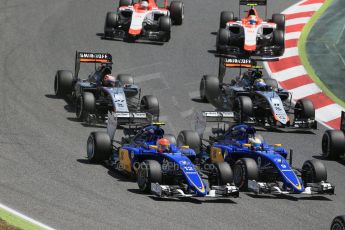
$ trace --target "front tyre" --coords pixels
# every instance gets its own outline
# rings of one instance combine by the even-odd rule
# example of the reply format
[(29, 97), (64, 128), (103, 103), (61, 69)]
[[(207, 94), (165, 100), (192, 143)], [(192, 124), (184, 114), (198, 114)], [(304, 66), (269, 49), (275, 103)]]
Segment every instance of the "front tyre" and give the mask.
[(150, 193), (151, 191), (151, 183), (157, 183), (161, 184), (162, 182), (162, 171), (161, 166), (159, 162), (154, 160), (146, 160), (139, 165), (139, 168), (137, 174), (137, 183), (139, 188), (141, 192), (146, 193)]
[(153, 121), (158, 121), (160, 113), (158, 98), (152, 95), (146, 95), (142, 97), (140, 104), (140, 110), (141, 112), (145, 112), (151, 114), (153, 118)]
[(257, 164), (255, 160), (250, 158), (242, 158), (235, 162), (234, 168), (233, 166), (234, 182), (235, 184), (240, 190), (245, 191), (248, 189), (248, 181), (251, 180), (256, 180), (257, 182), (258, 178), (259, 172)]
[(324, 157), (328, 159), (332, 159), (336, 160), (340, 157), (339, 156), (345, 153), (345, 136), (343, 131), (339, 130), (328, 130), (323, 134), (322, 143), (322, 152)]
[(225, 162), (218, 162), (214, 164), (213, 163), (211, 172), (208, 178), (210, 188), (213, 186), (220, 186), (233, 183), (233, 173), (229, 164)]
[(308, 160), (303, 164), (302, 169), (302, 179), (305, 184), (308, 183), (318, 183), (322, 181), (327, 181), (327, 172), (326, 168), (322, 162), (318, 160), (312, 159), (314, 160)]
[(79, 121), (83, 121), (87, 118), (88, 114), (93, 113), (95, 109), (95, 99), (94, 95), (90, 92), (83, 92), (83, 94), (77, 98), (76, 109), (76, 116)]
[(169, 11), (170, 9), (170, 14), (172, 21), (174, 25), (182, 25), (184, 17), (184, 6), (183, 2), (179, 1), (172, 1), (170, 5)]
[(100, 162), (109, 159), (112, 150), (110, 137), (109, 136), (106, 132), (91, 132), (89, 136), (87, 142), (87, 157), (90, 162)]
[(106, 16), (104, 27), (104, 36), (107, 37), (112, 37), (113, 35), (113, 31), (116, 26), (117, 26), (118, 20), (118, 15), (114, 12), (108, 12)]

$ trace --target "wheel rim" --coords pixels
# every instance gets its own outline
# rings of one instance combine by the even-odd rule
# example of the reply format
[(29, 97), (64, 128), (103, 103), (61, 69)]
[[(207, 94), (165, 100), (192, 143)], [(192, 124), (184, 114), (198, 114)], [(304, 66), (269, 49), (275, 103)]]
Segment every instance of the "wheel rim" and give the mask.
[(89, 160), (93, 159), (94, 157), (94, 138), (91, 136), (90, 136), (87, 143), (87, 156)]
[(140, 168), (137, 175), (138, 184), (140, 189), (144, 190), (146, 189), (146, 185), (148, 181), (147, 179), (148, 177), (147, 167), (146, 164), (142, 164), (141, 163)]
[(78, 119), (81, 119), (82, 118), (82, 114), (83, 106), (82, 99), (83, 98), (79, 97), (76, 105), (76, 114)]
[(54, 89), (55, 95), (58, 95), (58, 82), (57, 77), (56, 75), (54, 82)]
[(339, 224), (339, 221), (335, 220), (337, 221), (334, 221), (331, 227), (331, 230), (343, 230), (343, 226), (340, 222)]
[(206, 92), (205, 87), (206, 89), (205, 83), (205, 79), (203, 78), (201, 82), (200, 89), (200, 95), (201, 99), (206, 99)]
[(325, 157), (328, 157), (329, 155), (330, 143), (329, 139), (329, 135), (326, 134), (322, 139), (322, 152)]
[(233, 174), (234, 180), (235, 185), (239, 187), (239, 188), (243, 187), (243, 182), (242, 177), (243, 179), (243, 173), (241, 167), (236, 165), (234, 168)]

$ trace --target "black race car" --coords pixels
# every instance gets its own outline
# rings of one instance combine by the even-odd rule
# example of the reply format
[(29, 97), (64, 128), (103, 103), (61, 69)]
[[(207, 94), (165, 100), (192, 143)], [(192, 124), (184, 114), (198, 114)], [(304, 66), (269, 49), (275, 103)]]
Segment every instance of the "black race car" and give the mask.
[[(72, 102), (76, 105), (76, 116), (78, 120), (90, 123), (101, 123), (107, 120), (108, 112), (115, 112), (120, 123), (127, 123), (131, 119), (148, 119), (148, 115), (152, 120), (157, 120), (159, 116), (159, 104), (158, 100), (155, 96), (149, 95), (141, 97), (141, 90), (138, 86), (134, 85), (134, 80), (132, 76), (127, 74), (119, 74), (116, 78), (111, 75), (112, 67), (112, 56), (108, 53), (101, 53), (79, 52), (77, 50), (75, 62), (75, 74), (67, 70), (58, 70), (55, 76), (54, 87), (56, 96), (70, 98)], [(80, 63), (95, 63), (95, 70), (85, 79), (79, 78), (78, 74), (80, 69)]]
[(200, 93), (201, 99), (208, 101), (220, 109), (227, 111), (234, 111), (235, 119), (239, 122), (246, 122), (265, 127), (284, 128), (284, 127), (310, 129), (316, 129), (317, 123), (315, 120), (315, 110), (313, 104), (310, 100), (304, 99), (298, 100), (293, 107), (290, 92), (278, 87), (278, 83), (275, 79), (264, 77), (260, 68), (253, 59), (220, 58), (220, 62), (224, 67), (248, 67), (246, 71), (238, 76), (229, 83), (224, 83), (222, 73), (219, 77), (208, 75), (203, 76), (200, 85)]

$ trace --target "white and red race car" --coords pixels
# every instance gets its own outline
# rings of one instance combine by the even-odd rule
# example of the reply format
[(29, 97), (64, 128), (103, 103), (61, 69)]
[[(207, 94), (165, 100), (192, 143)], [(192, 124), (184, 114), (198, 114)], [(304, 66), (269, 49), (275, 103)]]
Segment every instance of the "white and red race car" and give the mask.
[(266, 0), (248, 0), (240, 0), (240, 5), (246, 5), (251, 7), (247, 12), (247, 16), (239, 20), (234, 17), (234, 13), (229, 11), (222, 11), (220, 17), (220, 28), (217, 37), (217, 49), (218, 53), (238, 56), (243, 55), (266, 57), (278, 57), (284, 54), (285, 46), (285, 41), (284, 37), (285, 29), (285, 16), (282, 14), (273, 14), (271, 19), (264, 21), (259, 15), (254, 6), (259, 5), (266, 5)]
[(130, 41), (133, 41), (140, 38), (143, 39), (166, 42), (170, 40), (171, 24), (179, 25), (182, 24), (184, 17), (184, 4), (180, 1), (172, 1), (170, 5), (168, 5), (168, 1), (164, 0), (164, 7), (158, 7), (156, 0), (140, 0), (137, 2), (133, 2), (133, 0), (120, 0), (118, 10), (117, 8), (117, 13), (113, 12), (108, 12), (106, 17), (104, 29), (104, 38), (119, 38), (126, 39)]

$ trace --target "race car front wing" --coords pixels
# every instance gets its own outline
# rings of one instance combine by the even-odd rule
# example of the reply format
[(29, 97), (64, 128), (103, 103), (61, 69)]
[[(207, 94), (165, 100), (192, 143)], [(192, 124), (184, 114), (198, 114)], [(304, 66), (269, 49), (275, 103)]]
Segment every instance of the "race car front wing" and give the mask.
[(324, 182), (323, 181), (319, 183), (307, 183), (303, 192), (299, 193), (297, 193), (292, 190), (284, 190), (279, 186), (275, 183), (272, 183), (258, 182), (254, 180), (249, 180), (248, 183), (248, 190), (255, 193), (256, 194), (273, 194), (277, 195), (282, 194), (295, 194), (314, 195), (318, 195), (322, 194), (329, 195), (333, 195), (335, 190), (335, 186), (331, 185), (330, 183)]
[[(184, 192), (181, 188), (180, 186), (166, 185), (161, 185), (158, 183), (151, 183), (151, 193), (159, 197), (173, 197), (177, 198), (188, 197), (201, 197), (195, 193), (191, 193), (189, 194)], [(227, 185), (219, 186), (212, 186), (211, 189), (205, 197), (215, 198), (220, 197), (239, 197), (239, 189), (235, 186), (228, 184)]]

